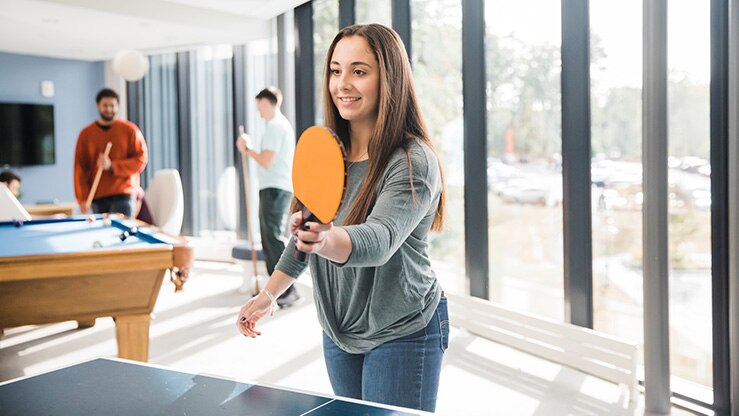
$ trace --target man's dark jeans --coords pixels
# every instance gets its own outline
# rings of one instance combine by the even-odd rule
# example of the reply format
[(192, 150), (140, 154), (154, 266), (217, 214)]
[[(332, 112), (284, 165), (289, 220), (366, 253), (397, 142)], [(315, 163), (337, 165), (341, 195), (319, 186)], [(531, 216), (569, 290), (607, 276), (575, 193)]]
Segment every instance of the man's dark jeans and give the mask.
[(271, 276), (280, 257), (285, 248), (285, 244), (282, 239), (283, 229), (286, 223), (290, 201), (292, 197), (292, 193), (276, 188), (268, 188), (260, 190), (259, 195), (260, 199), (259, 210), (260, 230), (262, 242), (262, 247), (265, 252), (267, 272)]
[(129, 217), (133, 216), (135, 210), (136, 200), (134, 196), (126, 194), (119, 194), (105, 197), (93, 200), (92, 205), (92, 211), (95, 213), (119, 213)]

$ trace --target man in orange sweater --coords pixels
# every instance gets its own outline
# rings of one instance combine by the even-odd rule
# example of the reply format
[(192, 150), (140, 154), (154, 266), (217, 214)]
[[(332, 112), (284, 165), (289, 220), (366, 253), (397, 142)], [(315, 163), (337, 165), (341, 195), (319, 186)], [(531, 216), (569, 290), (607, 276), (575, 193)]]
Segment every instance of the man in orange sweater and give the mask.
[[(97, 213), (116, 212), (131, 217), (134, 213), (137, 193), (140, 185), (140, 174), (146, 166), (148, 158), (146, 144), (142, 133), (134, 123), (116, 118), (119, 102), (119, 98), (116, 92), (106, 88), (98, 93), (96, 99), (97, 107), (100, 117), (80, 132), (75, 151), (74, 176), (75, 194), (81, 213), (93, 212)], [(91, 206), (87, 206), (87, 200), (99, 167), (103, 169)], [(108, 142), (112, 144), (109, 155), (105, 156), (105, 149)]]

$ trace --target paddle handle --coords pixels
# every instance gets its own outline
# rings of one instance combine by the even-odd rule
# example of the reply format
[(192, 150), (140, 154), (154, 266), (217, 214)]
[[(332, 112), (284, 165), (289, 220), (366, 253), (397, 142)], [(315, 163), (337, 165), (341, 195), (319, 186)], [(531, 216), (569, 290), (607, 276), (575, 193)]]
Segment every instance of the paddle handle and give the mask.
[[(300, 229), (305, 230), (307, 229), (305, 225), (308, 221), (315, 221), (316, 219), (310, 211), (304, 206), (302, 209), (302, 217), (303, 219), (299, 227)], [(299, 261), (305, 262), (308, 254), (297, 249), (297, 247), (293, 250), (292, 257)], [(295, 236), (296, 244), (297, 246), (297, 233)]]

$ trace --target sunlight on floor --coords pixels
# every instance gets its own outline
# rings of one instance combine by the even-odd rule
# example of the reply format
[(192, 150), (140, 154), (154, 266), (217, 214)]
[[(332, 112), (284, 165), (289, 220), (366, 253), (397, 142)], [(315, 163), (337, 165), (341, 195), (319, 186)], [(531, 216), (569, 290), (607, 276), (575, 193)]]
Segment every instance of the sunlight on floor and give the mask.
[[(189, 372), (209, 374), (245, 381), (253, 381), (326, 394), (333, 394), (323, 363), (321, 330), (317, 322), (309, 276), (302, 276), (297, 283), (302, 298), (295, 306), (278, 312), (261, 323), (262, 337), (248, 340), (237, 332), (235, 326), (236, 315), (247, 297), (237, 291), (242, 282), (242, 268), (236, 264), (199, 261), (183, 292), (174, 293), (174, 287), (167, 281), (163, 284), (150, 329), (150, 362)], [(453, 327), (442, 374), (437, 413), (441, 415), (523, 415), (528, 416), (575, 415), (640, 415), (642, 397), (637, 409), (625, 410), (618, 403), (622, 392), (618, 386), (501, 345), (490, 342)], [(8, 328), (0, 341), (0, 381), (40, 373), (96, 357), (116, 357), (115, 327), (111, 318), (99, 318), (93, 328), (77, 330), (75, 322)]]

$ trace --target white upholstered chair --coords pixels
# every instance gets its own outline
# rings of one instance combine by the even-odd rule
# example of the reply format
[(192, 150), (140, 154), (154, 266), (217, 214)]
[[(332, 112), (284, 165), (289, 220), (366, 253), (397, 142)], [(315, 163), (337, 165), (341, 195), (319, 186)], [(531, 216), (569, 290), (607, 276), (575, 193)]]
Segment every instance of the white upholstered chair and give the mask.
[(163, 169), (155, 172), (154, 176), (147, 188), (145, 192), (145, 200), (152, 218), (154, 225), (163, 231), (173, 235), (179, 235), (182, 227), (184, 212), (184, 197), (181, 179), (178, 171), (174, 169)]
[(216, 196), (217, 202), (217, 206), (219, 217), (227, 230), (235, 231), (237, 226), (238, 206), (238, 199), (239, 194), (237, 176), (235, 167), (231, 166), (224, 169), (219, 178), (217, 184), (217, 192)]

